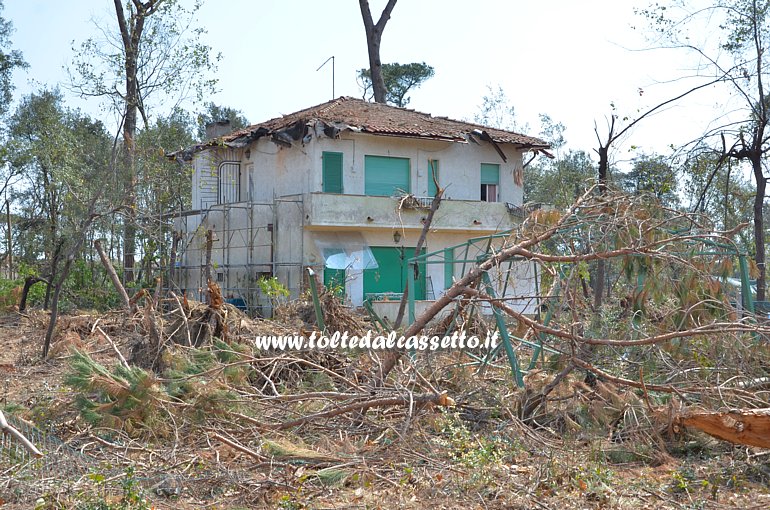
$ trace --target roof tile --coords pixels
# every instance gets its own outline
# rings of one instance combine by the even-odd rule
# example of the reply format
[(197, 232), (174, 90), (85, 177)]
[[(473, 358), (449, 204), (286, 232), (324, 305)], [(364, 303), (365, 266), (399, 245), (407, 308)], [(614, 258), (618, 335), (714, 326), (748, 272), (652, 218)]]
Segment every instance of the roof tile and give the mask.
[(268, 134), (291, 127), (298, 121), (307, 122), (314, 120), (321, 121), (327, 124), (345, 124), (370, 134), (425, 138), (458, 141), (466, 141), (468, 135), (475, 130), (486, 131), (496, 143), (510, 143), (528, 147), (545, 149), (549, 147), (548, 143), (540, 139), (510, 131), (492, 128), (468, 122), (453, 120), (446, 117), (435, 117), (428, 114), (384, 104), (367, 102), (353, 97), (341, 97), (331, 101), (241, 129), (222, 137), (221, 141), (228, 142), (253, 135), (259, 131)]

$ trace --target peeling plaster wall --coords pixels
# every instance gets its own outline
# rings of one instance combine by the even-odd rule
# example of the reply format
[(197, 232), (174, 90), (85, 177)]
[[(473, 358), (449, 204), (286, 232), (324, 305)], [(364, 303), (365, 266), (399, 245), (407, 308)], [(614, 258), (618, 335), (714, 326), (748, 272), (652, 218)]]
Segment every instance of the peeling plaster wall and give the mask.
[[(409, 158), (411, 165), (411, 192), (418, 196), (428, 196), (428, 159), (439, 160), (439, 184), (446, 188), (445, 198), (463, 200), (480, 200), (480, 173), (481, 163), (500, 164), (500, 186), (499, 201), (522, 205), (523, 188), (514, 183), (514, 169), (522, 167), (522, 153), (510, 144), (501, 144), (502, 149), (509, 161), (504, 163), (491, 144), (484, 142), (477, 144), (378, 136), (343, 132), (340, 139), (321, 138), (316, 141), (316, 164), (320, 176), (320, 159), (323, 151), (343, 152), (343, 185), (345, 194), (364, 194), (364, 163), (366, 155), (373, 155)], [(320, 180), (313, 191), (320, 191)]]
[(366, 155), (374, 155), (409, 158), (411, 166), (411, 192), (418, 196), (427, 196), (429, 179), (428, 159), (439, 160), (439, 184), (446, 188), (445, 199), (480, 200), (480, 168), (482, 163), (500, 164), (500, 180), (499, 201), (522, 205), (523, 188), (514, 183), (514, 170), (522, 166), (522, 153), (509, 143), (501, 146), (509, 161), (504, 163), (491, 144), (484, 142), (477, 144), (378, 136), (346, 132), (342, 132), (340, 139), (312, 138), (309, 143), (295, 142), (292, 148), (282, 147), (263, 137), (252, 143), (246, 149), (201, 152), (195, 156), (193, 182), (193, 207), (203, 209), (216, 203), (218, 181), (217, 176), (217, 164), (224, 160), (241, 162), (241, 197), (243, 201), (266, 203), (276, 197), (322, 191), (322, 153), (328, 151), (343, 153), (343, 186), (345, 194), (364, 195), (364, 163)]
[[(346, 195), (364, 195), (364, 162), (366, 154), (409, 158), (411, 165), (411, 192), (418, 196), (428, 196), (428, 159), (439, 159), (439, 182), (446, 189), (445, 198), (457, 200), (455, 211), (450, 206), (438, 210), (437, 223), (447, 222), (447, 231), (431, 232), (425, 250), (431, 252), (465, 242), (468, 238), (488, 234), (495, 229), (510, 228), (511, 218), (503, 212), (503, 204), (489, 205), (490, 215), (482, 216), (475, 208), (488, 206), (458, 201), (478, 201), (480, 197), (480, 167), (482, 163), (500, 164), (499, 201), (522, 205), (523, 188), (514, 183), (514, 170), (522, 166), (522, 154), (512, 145), (501, 146), (509, 161), (505, 164), (490, 143), (477, 144), (377, 136), (343, 131), (338, 139), (314, 136), (306, 143), (295, 141), (292, 148), (278, 146), (267, 138), (262, 138), (241, 149), (223, 149), (196, 154), (193, 164), (193, 208), (212, 209), (202, 228), (214, 228), (219, 240), (215, 243), (212, 257), (215, 266), (225, 272), (223, 288), (253, 288), (258, 274), (271, 271), (292, 291), (292, 297), (297, 297), (303, 286), (303, 264), (323, 271), (323, 263), (312, 241), (313, 232), (306, 224), (313, 214), (311, 194), (322, 191), (322, 155), (324, 151), (343, 152), (343, 190)], [(241, 162), (241, 204), (230, 206), (228, 216), (219, 210), (228, 208), (216, 205), (218, 190), (217, 166), (223, 160)], [(393, 229), (400, 227), (394, 207), (371, 224), (345, 226), (360, 232), (369, 246), (394, 246)], [(452, 284), (445, 280), (445, 267), (442, 263), (427, 265), (428, 294), (438, 297)], [(510, 279), (508, 296), (534, 294), (530, 270), (524, 265)], [(352, 304), (361, 305), (363, 301), (363, 271), (348, 270), (345, 294)], [(204, 263), (199, 235), (190, 251), (182, 255), (183, 263), (189, 266)], [(416, 223), (402, 232), (401, 246), (414, 247), (421, 227)], [(441, 221), (442, 214), (456, 214), (465, 211), (481, 219), (480, 226), (450, 218)], [(190, 288), (197, 288), (201, 279), (200, 269), (192, 268), (182, 280)], [(190, 217), (182, 228), (190, 236), (204, 218), (203, 214)], [(368, 204), (363, 196), (364, 201), (351, 201), (356, 213)], [(524, 303), (512, 302), (514, 307), (532, 312)], [(325, 224), (318, 228), (334, 231), (335, 225)], [(245, 232), (251, 229), (251, 235), (233, 234), (234, 230)], [(428, 212), (404, 212), (415, 217)], [(247, 299), (258, 300), (255, 290)], [(229, 234), (231, 249), (225, 249)], [(460, 263), (454, 274), (460, 277)], [(273, 224), (273, 233), (268, 231), (268, 224)]]

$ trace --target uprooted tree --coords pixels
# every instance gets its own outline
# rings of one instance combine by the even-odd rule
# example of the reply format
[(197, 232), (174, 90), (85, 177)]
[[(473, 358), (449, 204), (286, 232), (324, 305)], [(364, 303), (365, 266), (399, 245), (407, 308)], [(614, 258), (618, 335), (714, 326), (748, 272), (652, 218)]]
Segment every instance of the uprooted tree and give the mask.
[[(404, 331), (404, 337), (420, 334), (438, 314), (448, 307), (467, 308), (467, 302), (487, 303), (508, 316), (519, 349), (537, 342), (558, 358), (563, 369), (557, 381), (542, 394), (526, 397), (522, 419), (530, 418), (546, 400), (547, 395), (565, 375), (579, 368), (602, 380), (648, 392), (673, 393), (684, 405), (672, 414), (685, 425), (696, 426), (709, 433), (714, 433), (714, 414), (707, 410), (730, 404), (735, 408), (749, 408), (721, 421), (727, 423), (740, 419), (761, 428), (768, 414), (750, 409), (769, 407), (765, 397), (746, 391), (749, 385), (766, 380), (759, 360), (767, 358), (764, 340), (770, 329), (751, 315), (744, 316), (734, 307), (748, 297), (735, 294), (724, 278), (737, 275), (737, 267), (747, 259), (732, 241), (734, 236), (745, 224), (729, 232), (718, 232), (708, 218), (665, 208), (649, 195), (630, 196), (594, 187), (566, 212), (535, 211), (505, 243), (473, 267)], [(550, 290), (546, 304), (552, 315), (549, 323), (534, 319), (507, 302), (511, 298), (490, 296), (479, 284), (482, 273), (498, 271), (504, 262), (515, 259), (539, 265)], [(596, 313), (589, 297), (580, 286), (590, 260), (620, 260), (624, 276), (613, 284), (621, 297), (608, 318)], [(729, 367), (740, 380), (731, 385), (717, 385), (712, 366)], [(403, 353), (393, 351), (381, 361), (380, 383), (386, 380)], [(664, 367), (681, 365), (681, 355), (691, 358), (692, 371), (666, 371)], [(735, 434), (716, 433), (717, 437), (737, 441)], [(686, 405), (704, 406), (700, 415)]]

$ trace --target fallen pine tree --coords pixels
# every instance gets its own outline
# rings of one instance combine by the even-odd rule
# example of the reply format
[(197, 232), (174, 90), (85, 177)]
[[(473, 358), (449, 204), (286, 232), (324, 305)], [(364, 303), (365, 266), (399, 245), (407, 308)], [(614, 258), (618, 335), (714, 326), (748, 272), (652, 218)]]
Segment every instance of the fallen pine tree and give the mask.
[(686, 409), (676, 416), (674, 420), (675, 426), (692, 427), (719, 439), (735, 444), (765, 448), (770, 448), (770, 408), (762, 409), (732, 409), (728, 411), (713, 411)]

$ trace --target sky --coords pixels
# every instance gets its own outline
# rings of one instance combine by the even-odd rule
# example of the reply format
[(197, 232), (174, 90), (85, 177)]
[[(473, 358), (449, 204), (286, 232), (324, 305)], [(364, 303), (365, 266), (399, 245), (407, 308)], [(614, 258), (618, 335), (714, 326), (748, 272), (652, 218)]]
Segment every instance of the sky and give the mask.
[[(410, 109), (462, 120), (472, 120), (489, 89), (501, 87), (516, 110), (517, 124), (532, 135), (539, 135), (539, 114), (544, 113), (565, 125), (568, 148), (592, 151), (598, 144), (595, 128), (605, 137), (612, 104), (620, 119), (630, 118), (690, 87), (691, 82), (670, 80), (686, 73), (691, 64), (683, 54), (669, 50), (641, 51), (651, 45), (645, 38), (645, 21), (633, 12), (634, 7), (646, 7), (647, 0), (399, 0), (383, 33), (381, 53), (382, 62), (426, 62), (435, 68), (435, 76), (411, 94)], [(334, 94), (361, 97), (355, 71), (368, 65), (365, 33), (357, 0), (207, 0), (200, 11), (197, 22), (207, 30), (204, 40), (222, 56), (216, 74), (219, 92), (205, 100), (240, 109), (253, 124), (332, 99), (331, 61), (318, 72), (317, 68), (334, 55)], [(67, 103), (103, 120), (109, 126), (112, 117), (93, 100), (85, 101), (66, 91), (66, 68), (81, 41), (115, 27), (112, 0), (6, 0), (3, 16), (14, 24), (13, 46), (22, 51), (30, 67), (14, 75), (16, 99), (43, 86), (63, 86)], [(715, 90), (707, 90), (641, 122), (618, 147), (613, 158), (621, 163), (641, 153), (665, 152), (670, 145), (687, 142), (702, 132), (712, 109), (719, 100)], [(376, 22), (386, 0), (370, 0)]]

